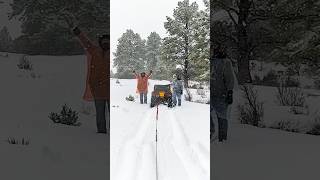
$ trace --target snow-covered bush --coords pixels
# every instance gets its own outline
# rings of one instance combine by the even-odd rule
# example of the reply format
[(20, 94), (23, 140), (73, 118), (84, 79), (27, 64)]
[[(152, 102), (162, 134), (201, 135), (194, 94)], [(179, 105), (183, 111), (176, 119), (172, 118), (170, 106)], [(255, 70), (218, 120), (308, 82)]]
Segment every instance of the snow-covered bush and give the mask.
[(203, 89), (197, 89), (197, 91), (196, 91), (198, 95), (204, 96), (205, 94), (206, 96), (205, 90)]
[(277, 73), (273, 70), (270, 70), (261, 80), (260, 77), (256, 76), (254, 76), (253, 81), (253, 82), (255, 85), (270, 86), (278, 86), (279, 82), (278, 81), (278, 77)]
[(280, 80), (280, 84), (287, 87), (299, 87), (300, 85), (300, 83), (297, 77), (286, 75), (285, 76), (281, 76), (279, 82)]
[(278, 129), (287, 131), (292, 132), (301, 132), (301, 125), (300, 121), (295, 120), (285, 119), (286, 120), (282, 120), (277, 122), (270, 126), (270, 128)]
[(242, 87), (241, 85), (242, 94), (243, 92), (244, 103), (239, 105), (238, 108), (240, 114), (239, 119), (242, 124), (247, 124), (259, 127), (263, 127), (264, 126), (262, 121), (263, 115), (263, 102), (260, 102), (258, 98), (258, 91), (251, 85), (243, 85)]
[(317, 116), (312, 123), (311, 128), (307, 133), (308, 134), (316, 135), (320, 135), (320, 116)]
[(185, 100), (191, 102), (192, 100), (192, 95), (189, 89), (187, 87), (185, 90), (186, 94), (185, 92), (184, 95)]
[(320, 79), (318, 79), (314, 81), (314, 88), (316, 89), (320, 89)]
[(126, 97), (126, 100), (129, 101), (135, 101), (135, 99), (132, 95), (128, 95), (130, 96)]
[(21, 145), (25, 145), (26, 146), (30, 144), (30, 140), (26, 138), (22, 138), (20, 142), (18, 139), (9, 137), (7, 140), (8, 143), (10, 144)]
[(30, 77), (34, 79), (39, 78), (41, 78), (41, 75), (35, 72), (31, 72), (30, 75)]
[(73, 126), (80, 126), (81, 124), (82, 123), (78, 122), (78, 114), (77, 112), (73, 110), (65, 104), (64, 104), (61, 109), (60, 114), (52, 112), (50, 113), (49, 117), (54, 123), (58, 123)]
[(24, 70), (32, 71), (33, 69), (33, 64), (28, 60), (26, 55), (22, 56), (17, 65), (18, 68)]
[(9, 57), (8, 53), (6, 52), (0, 52), (0, 57), (5, 57), (5, 58)]

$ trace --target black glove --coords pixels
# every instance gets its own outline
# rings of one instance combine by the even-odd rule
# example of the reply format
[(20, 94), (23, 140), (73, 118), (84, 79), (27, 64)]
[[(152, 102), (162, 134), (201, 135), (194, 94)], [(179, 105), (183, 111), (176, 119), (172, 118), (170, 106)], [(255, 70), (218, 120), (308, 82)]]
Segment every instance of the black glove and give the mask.
[(232, 104), (233, 102), (233, 90), (228, 90), (226, 98), (226, 103), (228, 104)]
[(152, 72), (154, 71), (150, 70), (150, 74), (152, 74)]
[(78, 36), (79, 34), (80, 36), (81, 30), (77, 27), (75, 27), (73, 30), (74, 35)]

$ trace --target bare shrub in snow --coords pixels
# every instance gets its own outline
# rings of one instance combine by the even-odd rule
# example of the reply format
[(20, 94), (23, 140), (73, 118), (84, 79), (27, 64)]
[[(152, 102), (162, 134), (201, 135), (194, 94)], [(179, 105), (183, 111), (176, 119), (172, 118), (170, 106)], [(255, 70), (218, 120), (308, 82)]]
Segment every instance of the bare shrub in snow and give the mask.
[(309, 107), (307, 106), (302, 107), (296, 106), (294, 106), (290, 108), (289, 112), (294, 114), (296, 115), (300, 114), (301, 116), (301, 114), (308, 115), (309, 113)]
[(49, 118), (55, 123), (63, 124), (73, 126), (79, 126), (82, 124), (77, 120), (79, 119), (78, 114), (77, 112), (73, 110), (65, 104), (64, 104), (59, 114), (57, 113), (52, 112), (49, 114)]
[(135, 99), (132, 95), (128, 95), (130, 96), (126, 97), (126, 100), (129, 101), (135, 101)]
[(30, 140), (26, 138), (22, 138), (20, 142), (18, 139), (9, 137), (7, 140), (8, 143), (10, 144), (21, 145), (25, 145), (26, 146), (30, 144)]
[(186, 101), (190, 101), (191, 103), (192, 99), (192, 95), (189, 89), (187, 87), (185, 92), (186, 92), (184, 95), (184, 97)]
[(23, 55), (19, 61), (19, 63), (17, 65), (18, 68), (24, 70), (32, 71), (33, 69), (33, 64), (28, 60), (26, 55)]
[(278, 129), (287, 131), (292, 132), (300, 132), (301, 127), (301, 123), (300, 122), (295, 120), (286, 119), (275, 123), (276, 124), (271, 125), (270, 128)]
[(306, 101), (305, 95), (302, 90), (301, 88), (295, 87), (289, 87), (281, 85), (277, 87), (277, 93), (276, 97), (279, 104), (283, 106), (296, 106), (303, 107)]
[(251, 85), (243, 85), (242, 87), (241, 85), (242, 94), (243, 92), (244, 103), (239, 105), (238, 108), (240, 114), (239, 119), (242, 124), (247, 124), (259, 127), (263, 127), (264, 126), (262, 122), (263, 114), (263, 102), (258, 101), (258, 91)]

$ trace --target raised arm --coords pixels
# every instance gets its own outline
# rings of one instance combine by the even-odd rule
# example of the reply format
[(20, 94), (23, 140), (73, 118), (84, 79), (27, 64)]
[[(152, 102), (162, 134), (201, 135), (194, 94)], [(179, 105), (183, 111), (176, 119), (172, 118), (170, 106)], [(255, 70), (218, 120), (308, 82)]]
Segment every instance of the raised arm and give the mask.
[(139, 77), (135, 70), (133, 70), (133, 74), (136, 79)]
[(90, 53), (93, 51), (95, 46), (94, 45), (88, 37), (77, 27), (76, 26), (73, 30), (73, 32), (78, 38), (80, 42), (84, 49)]
[(148, 78), (151, 77), (151, 76), (153, 72), (151, 69), (149, 73), (147, 76)]

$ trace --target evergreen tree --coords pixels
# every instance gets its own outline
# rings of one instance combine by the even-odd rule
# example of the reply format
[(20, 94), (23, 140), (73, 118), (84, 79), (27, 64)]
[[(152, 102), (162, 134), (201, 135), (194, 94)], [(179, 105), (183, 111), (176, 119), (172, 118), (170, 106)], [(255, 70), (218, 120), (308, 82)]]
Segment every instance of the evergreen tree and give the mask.
[(170, 36), (164, 38), (163, 47), (162, 57), (165, 62), (167, 62), (168, 66), (175, 67), (179, 66), (182, 67), (183, 71), (184, 84), (187, 88), (188, 82), (191, 77), (191, 71), (194, 64), (190, 64), (198, 57), (200, 61), (200, 57), (195, 55), (198, 50), (197, 47), (198, 43), (197, 40), (199, 24), (199, 16), (198, 3), (194, 2), (190, 4), (189, 0), (183, 0), (185, 1), (178, 2), (178, 6), (174, 10), (173, 17), (167, 17), (167, 21), (165, 22), (164, 26)]
[(204, 3), (206, 8), (205, 9), (200, 11), (197, 18), (197, 28), (196, 28), (194, 37), (195, 39), (196, 44), (195, 42), (194, 50), (190, 56), (191, 62), (192, 65), (190, 69), (192, 69), (194, 73), (193, 72), (193, 77), (192, 79), (197, 81), (204, 82), (209, 82), (210, 78), (210, 62), (209, 58), (210, 46), (210, 13), (210, 6), (209, 1), (205, 0), (204, 1)]
[(153, 77), (156, 78), (157, 78), (159, 73), (160, 73), (160, 69), (158, 69), (157, 65), (160, 58), (161, 42), (162, 44), (160, 35), (155, 32), (151, 32), (147, 39), (146, 44), (146, 69), (149, 70), (153, 70)]
[(12, 11), (9, 18), (18, 18), (22, 23), (22, 31), (23, 35), (16, 40), (20, 43), (14, 43), (18, 46), (17, 48), (33, 54), (62, 54), (79, 53), (83, 52), (81, 47), (78, 44), (70, 31), (69, 23), (65, 15), (71, 15), (75, 18), (74, 23), (79, 26), (85, 31), (86, 31), (91, 39), (95, 40), (97, 34), (108, 33), (109, 29), (109, 1), (99, 0), (82, 1), (76, 0), (32, 0), (28, 1), (20, 0), (14, 0), (11, 5)]
[(133, 77), (132, 72), (133, 70), (140, 71), (146, 71), (145, 50), (145, 40), (141, 39), (140, 35), (136, 33), (133, 32), (133, 30), (127, 30), (119, 39), (116, 51), (114, 54), (114, 66), (117, 70), (116, 75), (117, 78), (131, 78)]
[(319, 37), (319, 31), (317, 30), (319, 26), (319, 0), (278, 0), (280, 1), (270, 0), (263, 1), (255, 0), (211, 0), (211, 40), (212, 45), (220, 43), (225, 45), (231, 58), (237, 60), (238, 68), (238, 77), (239, 83), (251, 82), (251, 78), (249, 64), (249, 60), (262, 60), (279, 61), (289, 66), (299, 67), (302, 62), (316, 62), (318, 57), (317, 44)]
[(5, 52), (9, 52), (11, 50), (12, 44), (12, 39), (8, 30), (6, 26), (5, 26), (1, 29), (0, 34), (0, 51)]
[(270, 58), (271, 60), (280, 62), (294, 71), (296, 75), (300, 75), (302, 64), (311, 67), (306, 69), (308, 70), (313, 69), (314, 66), (320, 67), (320, 48), (319, 44), (320, 40), (320, 15), (319, 17), (320, 9), (319, 0), (294, 0), (290, 1), (286, 0), (281, 1), (273, 4), (272, 9), (273, 15), (270, 21), (272, 28), (275, 32), (273, 35), (277, 41), (276, 48), (273, 48)]

